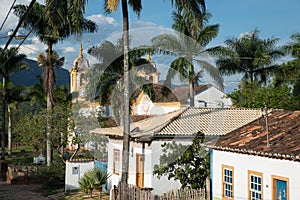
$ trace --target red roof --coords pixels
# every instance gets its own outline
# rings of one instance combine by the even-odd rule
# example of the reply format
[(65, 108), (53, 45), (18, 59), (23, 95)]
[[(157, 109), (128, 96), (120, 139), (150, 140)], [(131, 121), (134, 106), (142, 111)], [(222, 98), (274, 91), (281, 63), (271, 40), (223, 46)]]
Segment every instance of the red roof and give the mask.
[[(226, 135), (220, 137), (213, 148), (216, 149), (235, 152), (241, 153), (252, 154), (269, 157), (275, 157), (284, 159), (295, 160), (300, 160), (300, 111), (273, 110), (268, 116), (268, 135), (266, 129), (266, 117), (264, 116)], [(267, 134), (269, 139), (269, 146), (267, 146)]]

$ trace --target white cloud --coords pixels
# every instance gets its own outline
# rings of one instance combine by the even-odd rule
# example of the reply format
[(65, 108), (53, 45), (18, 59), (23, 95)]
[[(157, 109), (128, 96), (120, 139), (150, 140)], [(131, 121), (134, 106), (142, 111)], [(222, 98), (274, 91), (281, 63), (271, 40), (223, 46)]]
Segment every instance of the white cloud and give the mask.
[(117, 21), (113, 18), (111, 17), (107, 17), (101, 14), (96, 14), (98, 15), (92, 15), (88, 17), (86, 17), (90, 20), (94, 21), (98, 26), (102, 26), (103, 24), (105, 26), (109, 24), (109, 25), (118, 26), (118, 25)]

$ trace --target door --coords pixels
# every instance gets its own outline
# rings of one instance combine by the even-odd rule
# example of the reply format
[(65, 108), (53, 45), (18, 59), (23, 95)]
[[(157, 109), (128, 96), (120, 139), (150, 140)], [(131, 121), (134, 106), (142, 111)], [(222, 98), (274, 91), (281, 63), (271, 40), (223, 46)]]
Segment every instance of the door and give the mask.
[(287, 200), (287, 182), (283, 180), (281, 180), (275, 179), (275, 183), (276, 189), (275, 194), (276, 200)]
[(141, 154), (136, 154), (136, 185), (141, 188), (145, 187), (144, 186), (144, 156)]

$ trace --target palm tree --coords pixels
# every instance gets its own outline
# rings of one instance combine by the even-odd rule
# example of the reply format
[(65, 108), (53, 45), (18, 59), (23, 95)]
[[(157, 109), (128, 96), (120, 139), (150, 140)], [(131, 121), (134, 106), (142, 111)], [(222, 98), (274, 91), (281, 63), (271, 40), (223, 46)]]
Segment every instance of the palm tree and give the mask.
[[(47, 0), (45, 6), (38, 3), (35, 3), (32, 10), (28, 15), (23, 24), (23, 28), (28, 29), (32, 28), (33, 32), (35, 32), (40, 41), (47, 45), (46, 55), (40, 54), (38, 58), (40, 60), (39, 64), (43, 66), (44, 70), (44, 77), (43, 81), (44, 91), (47, 96), (47, 114), (49, 115), (54, 104), (54, 99), (53, 92), (55, 81), (54, 65), (58, 62), (62, 62), (62, 59), (58, 60), (54, 59), (56, 56), (52, 48), (54, 44), (69, 37), (70, 35), (78, 33), (80, 34), (84, 31), (92, 32), (96, 31), (96, 24), (89, 20), (83, 18), (84, 5), (77, 3), (82, 3), (81, 1), (71, 0), (57, 1)], [(47, 137), (48, 135), (47, 144), (47, 164), (48, 166), (52, 163), (51, 150), (51, 143), (50, 139), (51, 131), (51, 127), (48, 123)], [(14, 6), (14, 13), (19, 17), (23, 16), (27, 9), (27, 6), (21, 5)]]
[(186, 17), (193, 15), (179, 10), (177, 12), (173, 12), (173, 19), (174, 21), (173, 28), (180, 33), (176, 36), (169, 34), (165, 34), (157, 36), (152, 39), (152, 45), (156, 48), (162, 49), (161, 52), (179, 57), (172, 61), (166, 77), (166, 86), (170, 88), (171, 86), (171, 79), (175, 78), (176, 72), (179, 72), (181, 79), (188, 79), (189, 83), (190, 106), (194, 106), (194, 85), (198, 83), (199, 78), (201, 77), (202, 71), (196, 72), (195, 71), (194, 67), (196, 63), (200, 65), (202, 69), (206, 71), (216, 82), (220, 89), (223, 89), (223, 80), (217, 68), (209, 61), (208, 56), (211, 55), (217, 55), (223, 52), (223, 47), (204, 48), (211, 40), (217, 36), (218, 32), (218, 25), (206, 25), (211, 15), (208, 13), (202, 13), (199, 18), (194, 17), (188, 18)]
[(18, 106), (17, 103), (23, 100), (23, 96), (21, 94), (24, 89), (24, 87), (22, 86), (13, 86), (13, 84), (11, 83), (8, 88), (9, 90), (7, 99), (8, 101), (8, 139), (8, 155), (10, 156), (12, 152), (12, 134), (13, 130), (12, 121), (12, 114), (13, 110), (16, 110)]
[(254, 31), (244, 35), (239, 38), (235, 38), (226, 40), (225, 43), (226, 47), (232, 52), (226, 56), (218, 60), (217, 63), (218, 68), (222, 74), (227, 75), (239, 74), (239, 73), (243, 74), (243, 79), (249, 84), (256, 82), (260, 84), (266, 83), (268, 77), (279, 65), (275, 63), (278, 59), (285, 54), (275, 45), (279, 40), (278, 38), (274, 38), (262, 39), (259, 38), (259, 30), (255, 29)]
[(2, 77), (2, 124), (1, 145), (1, 149), (2, 151), (1, 158), (5, 159), (5, 140), (6, 120), (6, 116), (8, 96), (7, 83), (8, 83), (10, 79), (10, 75), (15, 72), (25, 68), (27, 65), (26, 63), (21, 61), (26, 57), (24, 54), (19, 54), (17, 49), (16, 48), (12, 48), (4, 51), (2, 50), (4, 49), (0, 48), (0, 53), (1, 51), (0, 58), (0, 64), (1, 62), (0, 69), (0, 74)]
[(93, 170), (91, 170), (86, 172), (83, 177), (79, 180), (79, 186), (82, 191), (88, 194), (90, 194), (90, 197), (92, 197), (92, 193), (94, 189), (95, 189), (99, 190), (99, 194), (98, 199), (101, 200), (102, 198), (102, 188), (105, 183), (110, 176), (102, 171), (101, 169), (97, 168)]
[[(100, 105), (107, 105), (111, 102), (115, 103), (111, 104), (113, 113), (117, 124), (121, 125), (120, 115), (122, 115), (120, 111), (121, 103), (123, 102), (120, 95), (123, 91), (119, 86), (121, 83), (122, 78), (124, 73), (123, 68), (123, 46), (121, 43), (121, 39), (115, 44), (108, 41), (103, 42), (100, 46), (90, 48), (88, 51), (89, 54), (97, 58), (102, 63), (97, 63), (94, 68), (89, 71), (88, 75), (90, 82), (95, 84), (89, 84), (88, 93), (90, 90), (93, 94), (95, 90), (99, 96)], [(142, 58), (150, 49), (148, 48), (135, 48), (130, 50), (129, 55), (130, 71), (133, 71), (137, 66), (148, 63), (150, 62)], [(136, 86), (141, 85), (147, 81), (140, 77), (135, 77), (136, 73), (131, 73), (131, 77), (129, 81), (130, 89), (133, 88), (132, 85)], [(134, 93), (130, 90), (130, 94)]]
[[(124, 79), (123, 77), (124, 97), (123, 109), (124, 111), (123, 115), (124, 117), (123, 121), (124, 127), (123, 142), (122, 165), (122, 175), (121, 182), (127, 183), (128, 178), (129, 158), (129, 145), (130, 123), (129, 100), (129, 58), (128, 54), (129, 50), (129, 22), (128, 7), (128, 3), (132, 7), (133, 11), (139, 15), (142, 8), (141, 0), (129, 0), (127, 3), (127, 0), (122, 0), (121, 3), (122, 7), (123, 29), (123, 37), (124, 53), (123, 51), (124, 57)], [(105, 0), (105, 8), (108, 13), (115, 12), (118, 8), (119, 0)]]

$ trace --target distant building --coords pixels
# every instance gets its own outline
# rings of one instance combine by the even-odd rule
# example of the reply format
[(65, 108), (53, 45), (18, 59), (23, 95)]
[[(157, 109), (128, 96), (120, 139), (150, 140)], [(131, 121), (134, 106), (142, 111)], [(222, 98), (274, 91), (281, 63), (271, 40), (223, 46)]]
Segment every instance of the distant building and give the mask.
[[(228, 108), (232, 107), (232, 102), (230, 98), (227, 98), (225, 93), (217, 88), (211, 84), (205, 84), (203, 85), (195, 86), (194, 89), (195, 94), (194, 99), (194, 106), (197, 107), (218, 108)], [(175, 87), (172, 91), (182, 105), (184, 105), (188, 106), (190, 101), (189, 96), (189, 86), (178, 86), (180, 87)]]

